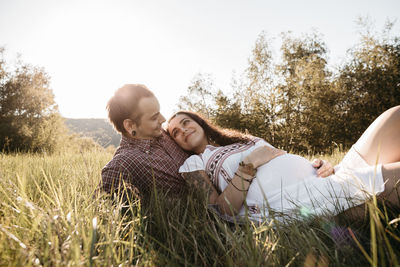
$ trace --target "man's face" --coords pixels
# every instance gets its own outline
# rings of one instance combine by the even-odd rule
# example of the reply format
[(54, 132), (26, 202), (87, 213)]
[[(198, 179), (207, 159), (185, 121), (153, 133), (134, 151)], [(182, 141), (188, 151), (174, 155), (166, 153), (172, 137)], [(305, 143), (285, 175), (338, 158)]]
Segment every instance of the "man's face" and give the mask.
[(154, 97), (145, 97), (140, 99), (138, 105), (138, 112), (142, 115), (139, 122), (136, 127), (136, 137), (142, 139), (152, 139), (158, 137), (162, 135), (162, 128), (161, 126), (164, 121), (165, 123), (165, 118), (161, 115), (160, 110), (160, 106), (158, 100)]

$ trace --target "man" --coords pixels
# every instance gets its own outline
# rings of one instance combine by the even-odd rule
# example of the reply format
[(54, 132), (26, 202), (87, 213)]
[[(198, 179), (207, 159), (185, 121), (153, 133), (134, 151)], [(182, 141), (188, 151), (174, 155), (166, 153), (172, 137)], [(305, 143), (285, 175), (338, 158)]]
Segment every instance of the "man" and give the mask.
[(111, 161), (102, 169), (102, 189), (108, 193), (121, 192), (125, 187), (132, 190), (139, 191), (139, 196), (148, 195), (152, 192), (153, 188), (166, 192), (174, 194), (179, 194), (184, 190), (185, 182), (178, 172), (179, 167), (181, 166), (188, 156), (166, 133), (161, 126), (165, 119), (160, 113), (160, 106), (158, 100), (154, 95), (146, 86), (138, 84), (127, 84), (117, 90), (112, 98), (108, 102), (107, 107), (109, 118), (117, 131), (121, 133), (122, 137), (120, 145)]
[[(169, 136), (162, 128), (161, 126), (165, 119), (160, 113), (160, 106), (158, 100), (154, 95), (146, 86), (138, 84), (127, 84), (117, 90), (112, 98), (108, 102), (107, 107), (109, 118), (117, 131), (121, 133), (122, 137), (120, 145), (111, 161), (102, 169), (102, 189), (108, 193), (121, 192), (126, 188), (135, 191), (139, 191), (139, 195), (143, 196), (148, 195), (155, 189), (177, 195), (181, 193), (185, 188), (185, 182), (178, 172), (179, 168), (188, 156)], [(330, 175), (333, 169), (331, 164), (320, 161), (315, 161), (314, 166), (319, 168), (318, 173), (324, 177)]]

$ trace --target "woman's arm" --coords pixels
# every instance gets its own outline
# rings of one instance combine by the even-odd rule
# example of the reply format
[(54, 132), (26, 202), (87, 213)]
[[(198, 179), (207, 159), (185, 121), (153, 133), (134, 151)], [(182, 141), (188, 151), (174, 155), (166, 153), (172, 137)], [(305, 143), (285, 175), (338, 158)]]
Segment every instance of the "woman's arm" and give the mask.
[[(200, 170), (192, 172), (182, 173), (186, 181), (188, 181), (189, 185), (199, 189), (203, 190), (208, 197), (209, 203), (218, 205), (219, 210), (223, 214), (233, 215), (237, 214), (242, 206), (252, 179), (255, 178), (247, 174), (243, 173), (238, 170), (223, 192), (219, 193), (204, 170)], [(239, 175), (243, 177), (237, 176)]]
[(235, 174), (222, 193), (218, 192), (205, 171), (197, 171), (186, 173), (182, 173), (185, 179), (189, 184), (205, 191), (211, 204), (217, 204), (222, 214), (236, 215), (242, 206), (251, 183), (255, 176), (256, 170), (258, 167), (266, 163), (276, 157), (287, 153), (282, 150), (265, 146), (256, 149), (244, 159)]

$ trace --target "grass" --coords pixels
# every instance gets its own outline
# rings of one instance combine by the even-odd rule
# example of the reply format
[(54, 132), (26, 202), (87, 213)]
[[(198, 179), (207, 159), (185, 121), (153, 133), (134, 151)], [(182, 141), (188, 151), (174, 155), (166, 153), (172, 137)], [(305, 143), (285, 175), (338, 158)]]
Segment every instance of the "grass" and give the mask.
[[(52, 155), (24, 154), (0, 154), (0, 266), (129, 266), (133, 265), (146, 266), (336, 266), (394, 266), (399, 264), (400, 254), (399, 211), (372, 200), (367, 205), (369, 211), (368, 220), (360, 221), (344, 216), (334, 218), (327, 216), (305, 217), (301, 220), (288, 220), (283, 223), (267, 221), (258, 226), (247, 221), (242, 225), (227, 223), (211, 212), (207, 211), (205, 203), (199, 194), (193, 191), (178, 199), (169, 199), (160, 194), (152, 197), (145, 207), (136, 198), (123, 207), (122, 203), (103, 197), (92, 197), (99, 182), (101, 169), (112, 157), (112, 153), (101, 151), (90, 151), (81, 153), (68, 153)], [(343, 153), (336, 153), (326, 158), (335, 164), (343, 157)]]

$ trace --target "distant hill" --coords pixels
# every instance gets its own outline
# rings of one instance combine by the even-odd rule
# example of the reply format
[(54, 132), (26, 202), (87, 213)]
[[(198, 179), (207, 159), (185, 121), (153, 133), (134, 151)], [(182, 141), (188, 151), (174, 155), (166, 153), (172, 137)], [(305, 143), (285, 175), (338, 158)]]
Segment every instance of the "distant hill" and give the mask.
[(111, 145), (118, 147), (121, 138), (120, 134), (115, 131), (112, 126), (107, 119), (73, 119), (65, 118), (65, 123), (68, 128), (71, 132), (77, 133), (83, 136), (92, 138), (94, 140), (103, 147), (107, 147)]

